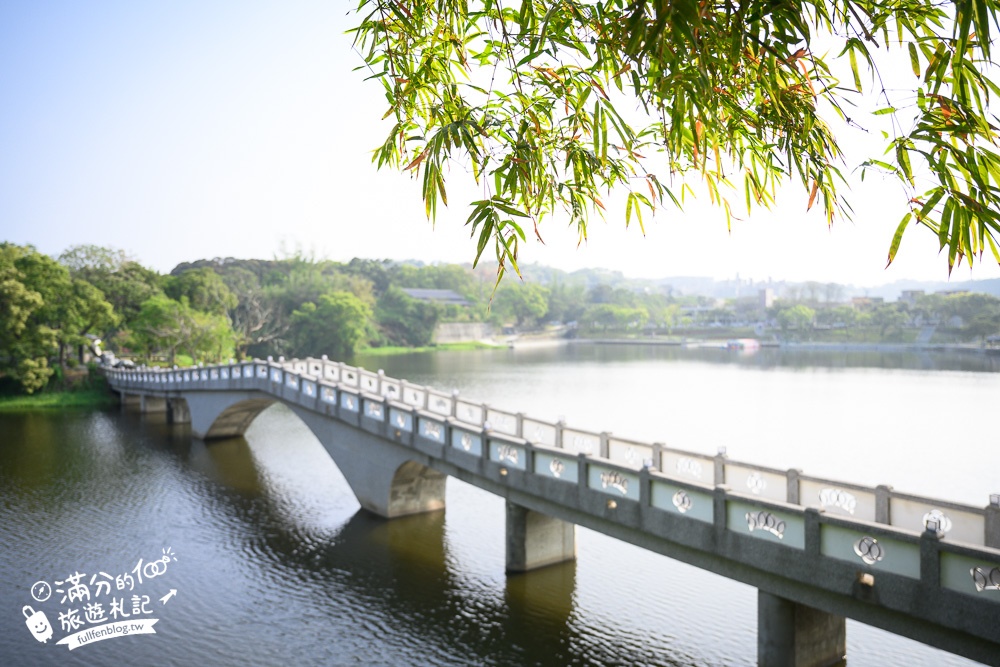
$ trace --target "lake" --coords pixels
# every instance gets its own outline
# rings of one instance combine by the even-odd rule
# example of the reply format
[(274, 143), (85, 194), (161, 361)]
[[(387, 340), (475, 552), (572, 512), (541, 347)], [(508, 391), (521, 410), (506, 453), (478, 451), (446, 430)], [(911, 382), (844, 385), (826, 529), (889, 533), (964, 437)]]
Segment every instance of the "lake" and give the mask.
[[(578, 529), (578, 560), (521, 575), (504, 575), (504, 500), (449, 479), (446, 511), (386, 522), (361, 511), (346, 483), (319, 443), (290, 411), (276, 406), (262, 413), (244, 438), (202, 443), (160, 415), (121, 411), (0, 413), (0, 664), (7, 665), (508, 665), (753, 665), (756, 661), (756, 590), (584, 529)], [(724, 446), (731, 458), (865, 484), (891, 484), (898, 490), (983, 506), (1000, 485), (990, 463), (994, 440), (985, 418), (1000, 393), (998, 359), (975, 354), (787, 351), (766, 349), (752, 356), (717, 350), (583, 344), (357, 359), (367, 368), (550, 421), (562, 418), (571, 426), (713, 454)], [(974, 663), (848, 620), (848, 664), (930, 666)], [(127, 619), (136, 629), (70, 649), (55, 642), (89, 627)], [(54, 636), (43, 644), (26, 627), (24, 606), (46, 615)]]

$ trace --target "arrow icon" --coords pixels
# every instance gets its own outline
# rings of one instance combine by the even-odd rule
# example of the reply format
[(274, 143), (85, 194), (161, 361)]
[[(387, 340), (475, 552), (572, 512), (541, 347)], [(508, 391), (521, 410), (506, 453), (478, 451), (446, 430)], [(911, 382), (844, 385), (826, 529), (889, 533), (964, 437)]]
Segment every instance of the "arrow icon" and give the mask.
[(167, 601), (177, 594), (177, 589), (171, 589), (167, 594), (160, 599), (161, 603), (165, 605)]

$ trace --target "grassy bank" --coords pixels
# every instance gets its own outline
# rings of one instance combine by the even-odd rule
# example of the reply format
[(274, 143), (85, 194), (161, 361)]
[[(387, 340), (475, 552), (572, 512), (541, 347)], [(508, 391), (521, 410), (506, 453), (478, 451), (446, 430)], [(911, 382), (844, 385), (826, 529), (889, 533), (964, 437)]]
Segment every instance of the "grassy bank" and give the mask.
[(47, 391), (31, 395), (0, 396), (0, 411), (44, 410), (78, 408), (100, 408), (111, 407), (119, 403), (117, 396), (103, 386), (83, 389), (63, 391)]

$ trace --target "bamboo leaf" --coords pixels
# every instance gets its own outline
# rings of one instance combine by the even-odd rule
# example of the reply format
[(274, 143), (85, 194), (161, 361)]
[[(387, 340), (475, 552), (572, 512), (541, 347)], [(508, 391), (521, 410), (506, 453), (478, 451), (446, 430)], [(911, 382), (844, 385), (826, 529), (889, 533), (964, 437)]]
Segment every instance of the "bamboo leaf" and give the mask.
[(920, 77), (920, 69), (918, 53), (916, 46), (913, 42), (909, 42), (908, 45), (911, 67), (913, 72), (916, 77)]
[(886, 268), (892, 263), (896, 255), (905, 230), (912, 217), (912, 213), (909, 212), (904, 215), (895, 232), (891, 242), (888, 254), (888, 258)]

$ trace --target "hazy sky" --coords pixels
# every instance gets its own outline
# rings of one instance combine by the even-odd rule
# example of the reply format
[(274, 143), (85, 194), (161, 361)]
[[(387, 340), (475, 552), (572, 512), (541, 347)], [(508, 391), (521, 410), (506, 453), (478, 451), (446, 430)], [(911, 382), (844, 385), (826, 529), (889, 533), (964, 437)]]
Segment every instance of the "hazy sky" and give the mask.
[[(296, 249), (341, 261), (356, 257), (470, 262), (475, 246), (463, 224), (476, 190), (461, 184), (468, 176), (456, 170), (449, 188), (450, 207), (433, 228), (425, 219), (417, 180), (374, 169), (369, 152), (382, 141), (384, 104), (379, 83), (364, 81), (349, 35), (351, 4), (330, 0), (289, 0), (285, 2), (145, 2), (0, 0), (0, 238), (56, 255), (72, 244), (91, 243), (123, 248), (147, 265), (166, 272), (179, 262), (219, 256), (271, 258)], [(557, 219), (547, 219), (541, 230), (547, 244), (530, 243), (522, 249), (522, 262), (547, 264), (570, 270), (590, 266), (617, 269), (632, 277), (692, 275), (832, 281), (872, 285), (904, 279), (944, 280), (948, 272), (931, 233), (917, 229), (906, 235), (896, 264), (883, 271), (890, 238), (904, 211), (897, 185), (870, 177), (862, 184), (855, 176), (852, 200), (857, 216), (828, 228), (817, 210), (805, 215), (806, 194), (787, 191), (778, 210), (736, 222), (729, 234), (720, 211), (705, 204), (692, 206), (683, 214), (667, 209), (647, 224), (645, 238), (636, 227), (625, 231), (622, 206), (611, 208), (607, 221), (593, 220), (589, 243), (577, 249), (575, 234)], [(952, 279), (1000, 277), (998, 266), (989, 259), (971, 273), (963, 266)]]

